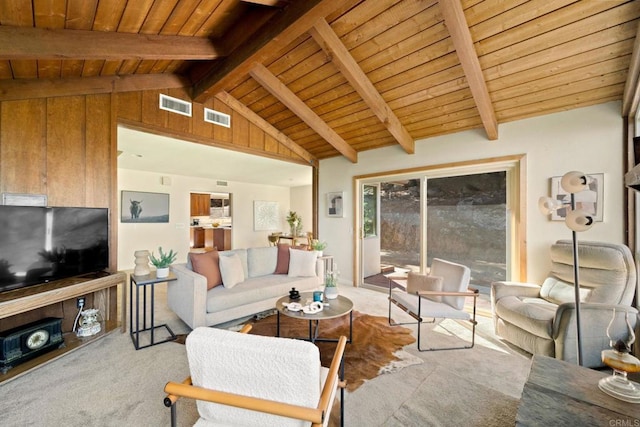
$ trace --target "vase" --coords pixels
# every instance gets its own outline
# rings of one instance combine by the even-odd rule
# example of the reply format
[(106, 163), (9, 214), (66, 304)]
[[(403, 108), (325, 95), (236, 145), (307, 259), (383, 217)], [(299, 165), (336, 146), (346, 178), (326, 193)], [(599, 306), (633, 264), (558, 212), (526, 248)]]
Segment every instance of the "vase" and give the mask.
[(133, 274), (136, 276), (144, 276), (150, 274), (149, 261), (149, 250), (139, 250), (134, 252), (135, 262), (134, 260), (135, 266)]
[(337, 286), (326, 287), (326, 285), (324, 289), (324, 294), (325, 298), (330, 299), (335, 299), (337, 298), (339, 293), (338, 290)]
[(323, 251), (321, 250), (315, 250), (316, 256), (317, 258), (321, 258), (323, 255)]
[(157, 278), (165, 278), (169, 276), (170, 267), (165, 267), (163, 268), (157, 268), (156, 275)]

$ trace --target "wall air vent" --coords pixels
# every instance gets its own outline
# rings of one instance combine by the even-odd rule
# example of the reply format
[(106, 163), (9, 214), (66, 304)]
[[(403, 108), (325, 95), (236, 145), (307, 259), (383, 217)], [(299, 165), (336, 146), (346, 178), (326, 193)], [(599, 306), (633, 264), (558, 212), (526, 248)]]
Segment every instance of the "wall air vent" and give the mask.
[(216, 184), (218, 186), (228, 186), (228, 182), (226, 181), (217, 181)]
[(179, 99), (168, 96), (169, 95), (160, 94), (159, 103), (159, 107), (160, 109), (190, 117), (192, 116), (192, 103)]
[(205, 107), (204, 112), (204, 121), (210, 123), (211, 123), (230, 128), (230, 115), (214, 110)]

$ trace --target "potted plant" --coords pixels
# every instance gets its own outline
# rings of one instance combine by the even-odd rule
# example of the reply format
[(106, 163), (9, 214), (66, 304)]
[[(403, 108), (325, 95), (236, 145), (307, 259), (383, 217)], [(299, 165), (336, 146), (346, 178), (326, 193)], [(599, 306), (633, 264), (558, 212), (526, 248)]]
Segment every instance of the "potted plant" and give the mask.
[(337, 286), (339, 274), (339, 271), (335, 270), (335, 263), (334, 266), (334, 270), (326, 272), (325, 281), (324, 294), (325, 298), (330, 299), (336, 299), (338, 296), (338, 290)]
[(289, 211), (288, 216), (287, 214), (286, 220), (289, 225), (292, 237), (296, 237), (297, 236), (299, 231), (302, 227), (302, 221), (300, 216), (294, 211)]
[(323, 255), (323, 250), (327, 247), (327, 243), (323, 241), (319, 241), (318, 239), (312, 239), (311, 242), (311, 249), (315, 251), (316, 252), (318, 257), (324, 256)]
[(157, 268), (156, 275), (157, 278), (163, 278), (168, 277), (169, 273), (169, 267), (175, 260), (178, 254), (171, 249), (168, 253), (163, 252), (162, 247), (159, 247), (159, 255), (160, 256), (156, 257), (153, 252), (150, 256), (151, 263)]

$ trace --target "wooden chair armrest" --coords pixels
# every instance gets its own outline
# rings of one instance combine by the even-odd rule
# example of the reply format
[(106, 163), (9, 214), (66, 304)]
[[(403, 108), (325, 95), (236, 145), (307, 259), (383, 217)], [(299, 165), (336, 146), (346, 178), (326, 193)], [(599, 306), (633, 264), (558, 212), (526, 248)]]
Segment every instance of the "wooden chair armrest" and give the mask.
[(390, 280), (407, 280), (408, 278), (408, 276), (406, 275), (402, 275), (398, 276), (384, 276)]
[(245, 324), (241, 329), (239, 332), (242, 333), (247, 333), (252, 329), (252, 325), (250, 324)]
[(338, 381), (338, 372), (343, 359), (343, 355), (346, 347), (347, 339), (345, 336), (340, 336), (328, 374), (327, 379), (322, 390), (318, 407), (322, 412), (328, 416), (327, 412), (329, 407), (332, 403), (330, 400), (332, 393), (336, 386), (336, 382)]
[(323, 423), (323, 411), (319, 409), (290, 404), (259, 398), (218, 391), (181, 383), (169, 382), (165, 386), (164, 390), (167, 394), (183, 397), (215, 403), (277, 415), (307, 421), (318, 424)]
[[(174, 404), (176, 403), (180, 396), (171, 394), (167, 394), (167, 395), (164, 399), (164, 404), (166, 407), (170, 407)], [(181, 383), (187, 385), (191, 385), (192, 383), (191, 377), (188, 377)]]
[(421, 296), (468, 296), (476, 298), (480, 295), (477, 289), (473, 289), (475, 290), (471, 290), (463, 292), (441, 291), (417, 291), (416, 293)]

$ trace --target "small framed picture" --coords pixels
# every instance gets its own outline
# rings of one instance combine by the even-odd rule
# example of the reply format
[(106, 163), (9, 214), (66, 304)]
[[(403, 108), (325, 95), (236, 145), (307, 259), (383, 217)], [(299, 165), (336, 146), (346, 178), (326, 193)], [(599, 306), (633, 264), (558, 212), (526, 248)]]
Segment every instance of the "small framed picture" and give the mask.
[(165, 193), (137, 192), (138, 191), (122, 191), (121, 196), (121, 223), (169, 223), (169, 194)]
[[(594, 220), (598, 222), (603, 222), (603, 209), (604, 203), (603, 199), (604, 187), (604, 173), (597, 174), (587, 174), (591, 179), (587, 189), (575, 194), (576, 209), (581, 209), (594, 216)], [(561, 176), (551, 178), (551, 196), (554, 200), (558, 200), (567, 206), (553, 212), (551, 215), (551, 220), (564, 220), (566, 216), (567, 211), (570, 207), (571, 195), (564, 190), (561, 185)]]
[(328, 192), (327, 195), (327, 217), (343, 217), (344, 215), (343, 205), (344, 193), (342, 192)]

